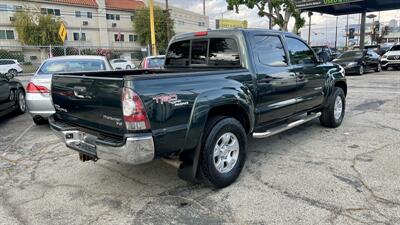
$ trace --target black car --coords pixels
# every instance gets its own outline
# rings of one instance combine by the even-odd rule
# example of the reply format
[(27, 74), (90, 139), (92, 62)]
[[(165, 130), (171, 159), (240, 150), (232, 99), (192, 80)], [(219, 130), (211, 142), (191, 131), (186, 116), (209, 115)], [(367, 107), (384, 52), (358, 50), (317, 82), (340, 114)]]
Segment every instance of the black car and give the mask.
[(23, 114), (26, 110), (25, 93), (23, 86), (20, 81), (14, 78), (13, 74), (0, 74), (0, 116), (3, 116), (14, 111), (19, 114)]
[(377, 53), (372, 50), (351, 50), (353, 51), (349, 51), (345, 52), (336, 58), (333, 62), (338, 64), (345, 68), (346, 74), (351, 74), (351, 73), (355, 74), (362, 75), (368, 70), (373, 70), (376, 72), (380, 72), (382, 69), (380, 61), (380, 57)]

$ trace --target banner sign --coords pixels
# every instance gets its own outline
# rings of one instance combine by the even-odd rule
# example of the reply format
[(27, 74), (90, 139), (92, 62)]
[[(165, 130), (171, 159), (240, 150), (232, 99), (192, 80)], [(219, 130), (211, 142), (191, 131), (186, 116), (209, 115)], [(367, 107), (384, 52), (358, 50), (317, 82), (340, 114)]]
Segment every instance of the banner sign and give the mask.
[(364, 1), (365, 0), (294, 0), (297, 8), (302, 9), (309, 9), (313, 8), (326, 6), (333, 5), (344, 4), (348, 3)]

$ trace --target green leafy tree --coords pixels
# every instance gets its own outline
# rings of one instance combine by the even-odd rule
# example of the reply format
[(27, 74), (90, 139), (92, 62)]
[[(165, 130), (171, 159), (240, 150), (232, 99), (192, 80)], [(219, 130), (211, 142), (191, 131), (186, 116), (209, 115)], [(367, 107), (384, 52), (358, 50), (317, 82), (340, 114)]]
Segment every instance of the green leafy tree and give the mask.
[[(156, 38), (156, 42), (157, 48), (160, 52), (165, 51), (168, 45), (170, 38), (175, 34), (173, 28), (174, 23), (170, 16), (169, 12), (163, 10), (159, 7), (154, 7), (154, 18)], [(142, 44), (151, 44), (150, 18), (149, 15), (149, 8), (146, 7), (136, 13), (134, 18), (133, 25), (135, 31), (138, 35), (138, 41)]]
[(24, 10), (15, 13), (15, 20), (13, 23), (18, 34), (18, 39), (21, 44), (30, 45), (38, 45), (42, 46), (46, 45), (62, 45), (62, 41), (58, 35), (58, 30), (60, 26), (61, 21), (53, 16), (49, 15), (40, 15), (42, 14), (28, 12)]
[(235, 10), (237, 14), (239, 11), (239, 6), (243, 5), (251, 9), (258, 8), (258, 15), (261, 17), (266, 17), (270, 18), (272, 22), (272, 26), (277, 25), (279, 26), (280, 30), (288, 31), (288, 25), (291, 18), (295, 20), (294, 26), (292, 32), (297, 34), (300, 28), (304, 26), (305, 22), (305, 19), (301, 17), (301, 11), (296, 8), (294, 0), (225, 0), (228, 4), (228, 10)]

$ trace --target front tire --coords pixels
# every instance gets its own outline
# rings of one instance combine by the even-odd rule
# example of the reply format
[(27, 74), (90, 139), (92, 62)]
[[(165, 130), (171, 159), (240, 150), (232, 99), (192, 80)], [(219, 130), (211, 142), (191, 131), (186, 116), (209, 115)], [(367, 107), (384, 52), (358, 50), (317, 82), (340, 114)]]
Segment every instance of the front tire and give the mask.
[(380, 63), (378, 63), (377, 68), (376, 67), (375, 72), (381, 72), (382, 71), (382, 67)]
[(130, 64), (129, 66), (128, 64), (126, 67), (127, 70), (130, 70), (131, 68)]
[(17, 104), (16, 112), (19, 114), (24, 114), (26, 111), (26, 104), (25, 93), (22, 89), (18, 89), (20, 90), (17, 90), (17, 95), (16, 93), (17, 98), (16, 99), (16, 106)]
[(206, 135), (203, 141), (200, 166), (203, 174), (207, 181), (217, 188), (223, 188), (233, 183), (238, 178), (245, 163), (247, 147), (247, 136), (245, 131), (240, 122), (233, 118), (227, 117), (213, 117), (208, 122), (204, 134)]
[(329, 100), (328, 106), (324, 109), (322, 110), (322, 114), (319, 119), (320, 119), (320, 121), (321, 125), (330, 128), (335, 128), (339, 127), (342, 123), (344, 118), (346, 105), (345, 93), (344, 93), (343, 89), (336, 87), (335, 87), (333, 91), (333, 93)]

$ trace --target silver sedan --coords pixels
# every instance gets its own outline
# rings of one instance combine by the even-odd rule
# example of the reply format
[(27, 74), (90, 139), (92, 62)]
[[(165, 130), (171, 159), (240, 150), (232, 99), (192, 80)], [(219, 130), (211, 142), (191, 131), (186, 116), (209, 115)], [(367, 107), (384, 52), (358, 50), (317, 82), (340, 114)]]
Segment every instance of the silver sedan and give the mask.
[(30, 113), (33, 119), (34, 123), (38, 125), (47, 123), (48, 117), (53, 114), (55, 110), (52, 103), (50, 91), (51, 89), (51, 84), (52, 74), (57, 73), (91, 71), (97, 71), (112, 70), (112, 68), (106, 57), (100, 56), (63, 56), (61, 57), (56, 57), (45, 60), (31, 79), (26, 88), (26, 101), (29, 113)]

